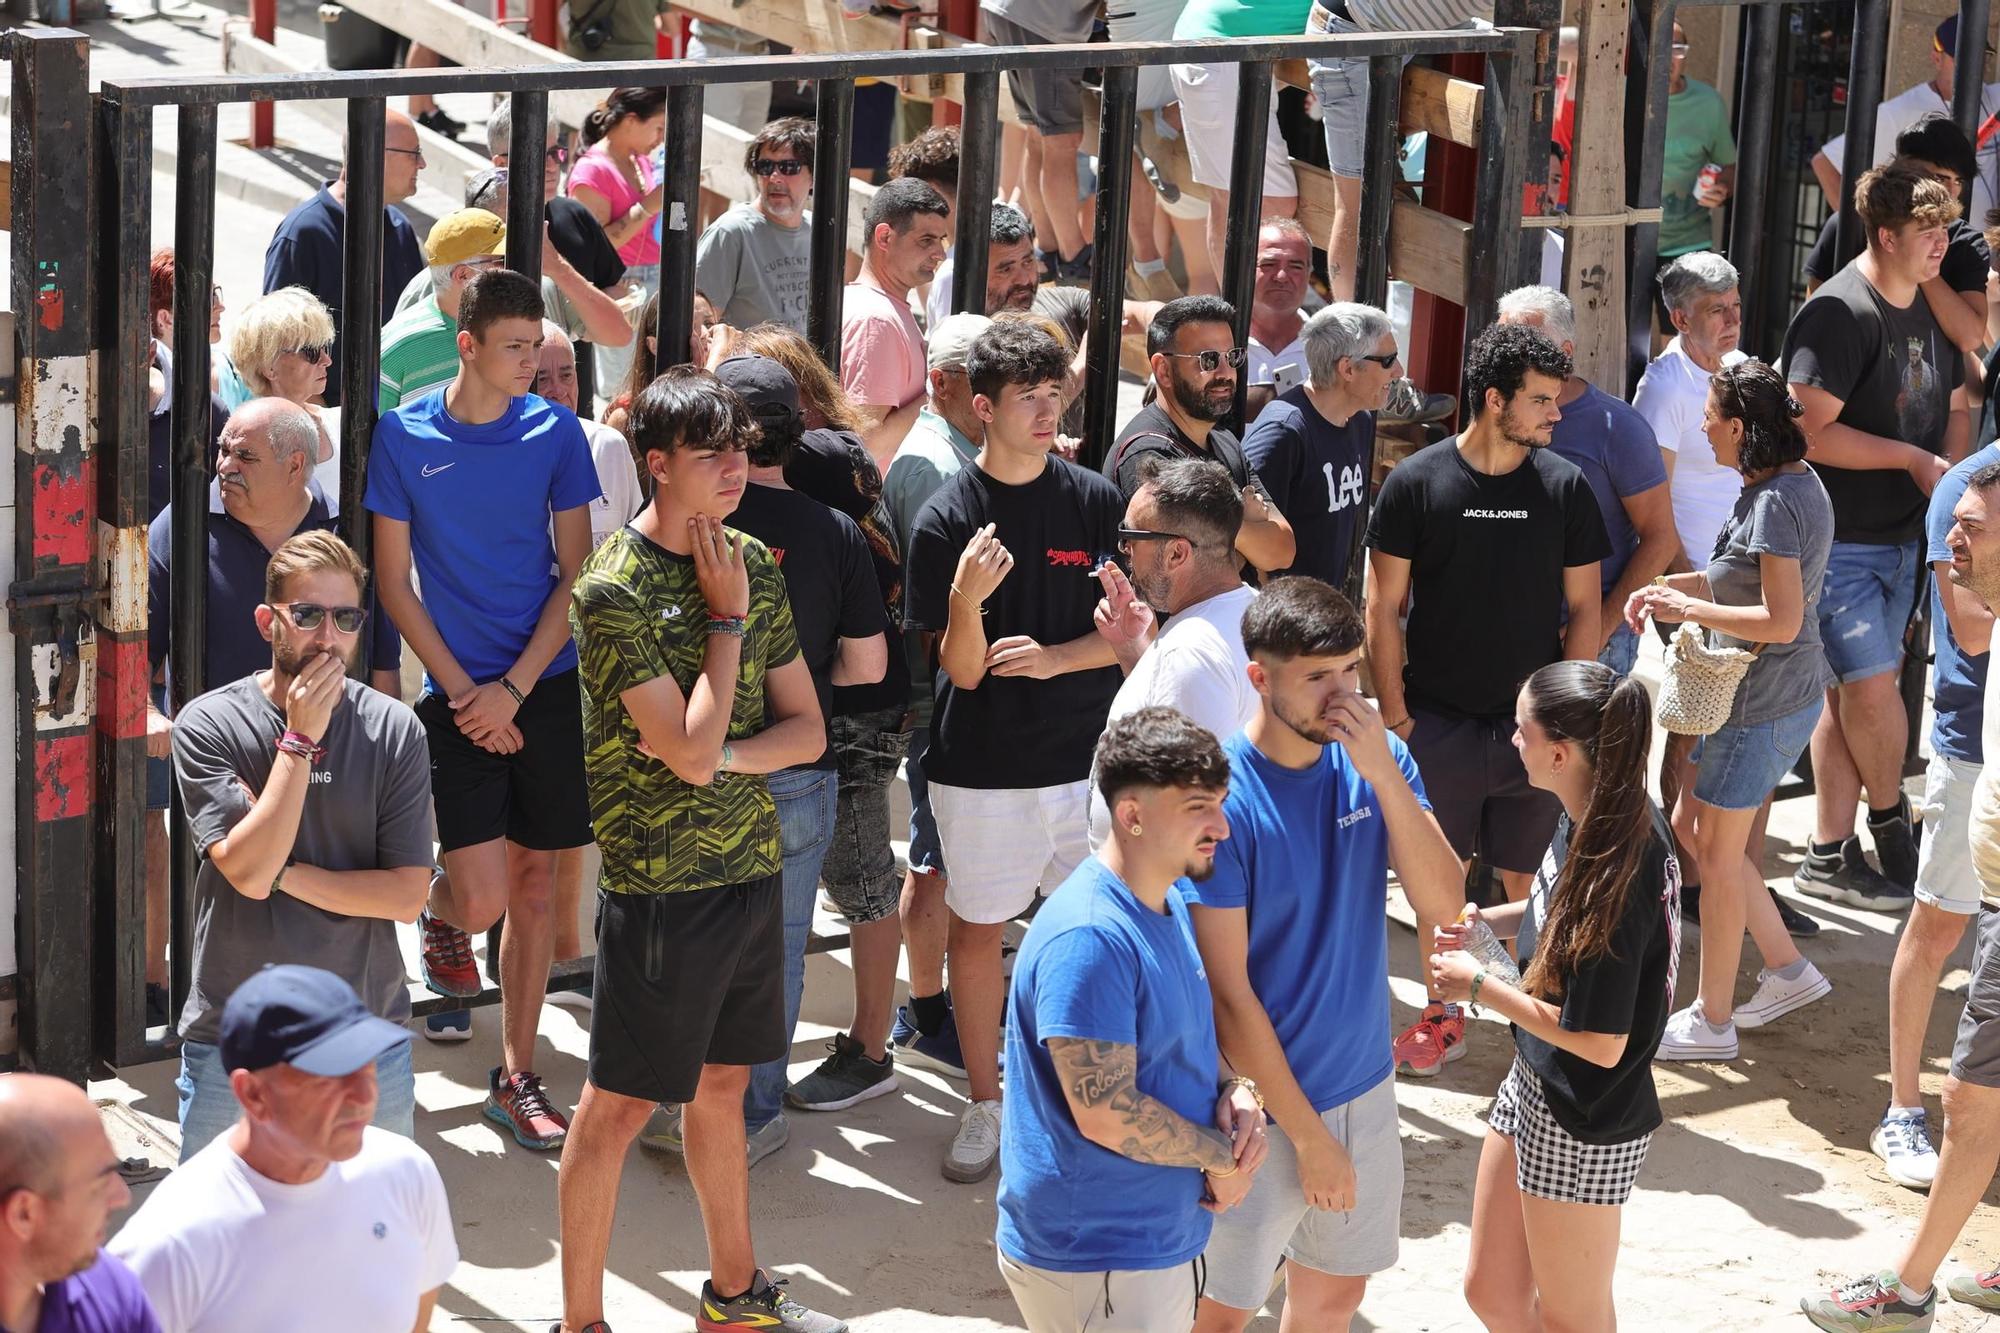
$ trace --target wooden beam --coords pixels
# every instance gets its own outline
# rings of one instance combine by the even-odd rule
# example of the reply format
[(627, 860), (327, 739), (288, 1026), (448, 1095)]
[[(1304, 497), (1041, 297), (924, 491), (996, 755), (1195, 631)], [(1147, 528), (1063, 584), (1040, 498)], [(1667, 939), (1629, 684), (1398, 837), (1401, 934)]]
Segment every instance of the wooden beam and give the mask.
[[(1422, 132), (1468, 147), (1477, 147), (1485, 89), (1481, 84), (1449, 76), (1439, 70), (1412, 64), (1404, 69), (1399, 124), (1405, 134)], [(1296, 59), (1277, 62), (1277, 78), (1280, 83), (1304, 89), (1310, 89), (1307, 61)]]
[(1605, 217), (1605, 226), (1570, 226), (1566, 232), (1563, 287), (1576, 309), (1575, 373), (1615, 398), (1624, 396), (1627, 365), (1624, 136), (1612, 129), (1623, 124), (1629, 0), (1589, 0), (1582, 9), (1576, 75), (1578, 82), (1572, 155), (1570, 212), (1577, 217)]
[[(1398, 279), (1457, 304), (1464, 304), (1472, 233), (1471, 224), (1399, 198), (1393, 205), (1388, 242), (1391, 274)], [(1323, 238), (1331, 235), (1334, 197), (1333, 177), (1324, 169), (1294, 160), (1294, 168), (1300, 188), (1298, 219), (1314, 238)]]
[(10, 219), (12, 214), (11, 205), (11, 160), (0, 160), (0, 220)]
[[(463, 67), (486, 69), (579, 63), (560, 50), (542, 45), (445, 0), (341, 0), (344, 8), (435, 50)], [(585, 90), (549, 93), (550, 116), (565, 124), (579, 125), (600, 98), (598, 94)]]
[[(965, 38), (927, 26), (918, 26), (907, 41), (902, 22), (870, 13), (850, 17), (836, 0), (675, 0), (674, 8), (701, 20), (728, 25), (788, 46), (800, 53), (849, 53), (948, 48), (969, 44)], [(955, 75), (918, 76), (904, 81), (904, 94), (922, 100), (948, 99), (962, 102), (962, 77)], [(394, 6), (403, 0), (374, 0)]]

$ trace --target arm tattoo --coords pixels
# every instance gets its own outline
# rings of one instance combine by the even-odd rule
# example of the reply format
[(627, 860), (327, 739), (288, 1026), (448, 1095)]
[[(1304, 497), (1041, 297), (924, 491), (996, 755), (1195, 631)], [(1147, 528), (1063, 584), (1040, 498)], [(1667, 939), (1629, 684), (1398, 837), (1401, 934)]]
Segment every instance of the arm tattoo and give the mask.
[(1075, 1107), (1084, 1111), (1104, 1107), (1116, 1115), (1120, 1136), (1116, 1151), (1132, 1160), (1155, 1165), (1226, 1169), (1233, 1158), (1232, 1146), (1218, 1133), (1193, 1123), (1136, 1087), (1136, 1049), (1130, 1045), (1102, 1041), (1056, 1038), (1047, 1043), (1061, 1082)]

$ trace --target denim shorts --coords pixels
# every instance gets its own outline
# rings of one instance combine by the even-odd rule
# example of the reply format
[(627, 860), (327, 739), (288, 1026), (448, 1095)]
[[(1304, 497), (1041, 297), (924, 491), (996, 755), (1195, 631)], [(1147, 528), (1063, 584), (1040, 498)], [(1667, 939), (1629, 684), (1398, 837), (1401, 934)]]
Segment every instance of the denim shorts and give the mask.
[[(1320, 109), (1331, 173), (1353, 181), (1363, 177), (1369, 92), (1369, 60), (1366, 56), (1310, 60), (1309, 65), (1311, 86)], [(1313, 4), (1308, 20), (1307, 33), (1338, 35), (1361, 31), (1345, 14), (1333, 14), (1320, 3)]]
[(1901, 664), (1904, 640), (1919, 589), (1920, 544), (1914, 541), (1900, 545), (1877, 545), (1835, 541), (1828, 560), (1819, 605), (1820, 632), (1827, 660), (1841, 684), (1849, 684), (1898, 669)]
[(1696, 799), (1719, 810), (1754, 810), (1762, 804), (1805, 751), (1825, 702), (1817, 697), (1793, 714), (1750, 726), (1728, 725), (1698, 741), (1692, 756), (1697, 769), (1694, 791)]
[(1599, 663), (1611, 668), (1621, 676), (1629, 676), (1635, 667), (1639, 646), (1638, 636), (1627, 625), (1621, 624), (1615, 630), (1598, 658)]
[[(211, 1141), (232, 1127), (242, 1113), (216, 1045), (184, 1041), (181, 1048), (181, 1067), (176, 1082), (181, 1138), (180, 1162), (186, 1162)], [(411, 1041), (400, 1042), (376, 1060), (377, 1104), (373, 1125), (413, 1139), (415, 1105)]]
[(889, 791), (909, 745), (910, 733), (902, 729), (903, 707), (850, 716), (834, 716), (829, 722), (829, 736), (838, 771), (838, 803), (832, 838), (820, 873), (827, 891), (848, 925), (867, 925), (898, 911), (902, 878), (890, 842)]
[(911, 805), (907, 862), (911, 869), (920, 873), (947, 875), (941, 842), (931, 804), (929, 786), (922, 768), (922, 759), (929, 746), (929, 728), (913, 729), (909, 739), (905, 772)]

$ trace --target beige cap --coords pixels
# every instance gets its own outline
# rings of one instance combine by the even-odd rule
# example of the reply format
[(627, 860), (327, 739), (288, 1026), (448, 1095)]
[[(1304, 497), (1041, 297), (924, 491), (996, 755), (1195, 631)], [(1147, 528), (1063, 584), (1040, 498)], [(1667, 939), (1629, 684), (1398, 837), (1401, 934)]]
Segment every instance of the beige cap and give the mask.
[(983, 315), (962, 312), (947, 316), (930, 334), (928, 341), (927, 366), (930, 370), (966, 366), (970, 345), (991, 326), (991, 320)]
[(446, 215), (435, 222), (428, 235), (425, 245), (426, 262), (432, 266), (463, 263), (476, 258), (505, 255), (506, 225), (500, 217), (486, 209), (466, 208)]

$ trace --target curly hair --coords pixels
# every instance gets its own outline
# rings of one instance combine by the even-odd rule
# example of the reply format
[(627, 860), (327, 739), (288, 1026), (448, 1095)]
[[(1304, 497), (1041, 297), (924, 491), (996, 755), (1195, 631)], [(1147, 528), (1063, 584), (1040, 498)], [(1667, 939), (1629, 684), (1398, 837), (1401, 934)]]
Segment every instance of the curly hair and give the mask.
[(1869, 249), (1879, 248), (1879, 235), (1884, 230), (1896, 231), (1913, 223), (1922, 231), (1946, 227), (1963, 213), (1961, 205), (1948, 188), (1927, 171), (1900, 158), (1864, 173), (1856, 185), (1855, 207), (1866, 228)]
[(1719, 415), (1742, 422), (1744, 434), (1736, 469), (1745, 476), (1760, 474), (1805, 458), (1809, 442), (1798, 422), (1805, 409), (1790, 395), (1783, 375), (1761, 360), (1750, 359), (1722, 368), (1711, 378), (1711, 389)]
[(1468, 347), (1464, 377), (1464, 392), (1468, 420), (1484, 413), (1488, 389), (1498, 392), (1504, 402), (1510, 402), (1523, 387), (1530, 371), (1562, 382), (1570, 375), (1572, 363), (1557, 343), (1539, 329), (1520, 325), (1494, 324), (1481, 333)]
[(328, 308), (305, 287), (288, 286), (259, 297), (242, 308), (227, 338), (227, 349), (234, 367), (254, 396), (265, 397), (277, 394), (277, 384), (271, 373), (283, 353), (332, 345), (336, 331)]
[(772, 359), (782, 365), (799, 385), (802, 411), (808, 429), (861, 430), (861, 419), (856, 405), (802, 334), (784, 325), (768, 323), (752, 327), (743, 335), (745, 351)]
[(814, 122), (801, 117), (784, 117), (766, 124), (750, 141), (745, 150), (744, 167), (746, 172), (754, 172), (757, 159), (768, 149), (777, 148), (787, 149), (810, 169), (813, 163), (816, 149), (816, 126)]
[(890, 179), (909, 177), (923, 180), (942, 190), (957, 191), (960, 174), (960, 132), (956, 126), (935, 126), (924, 131), (908, 142), (891, 147), (888, 157), (888, 175)]

